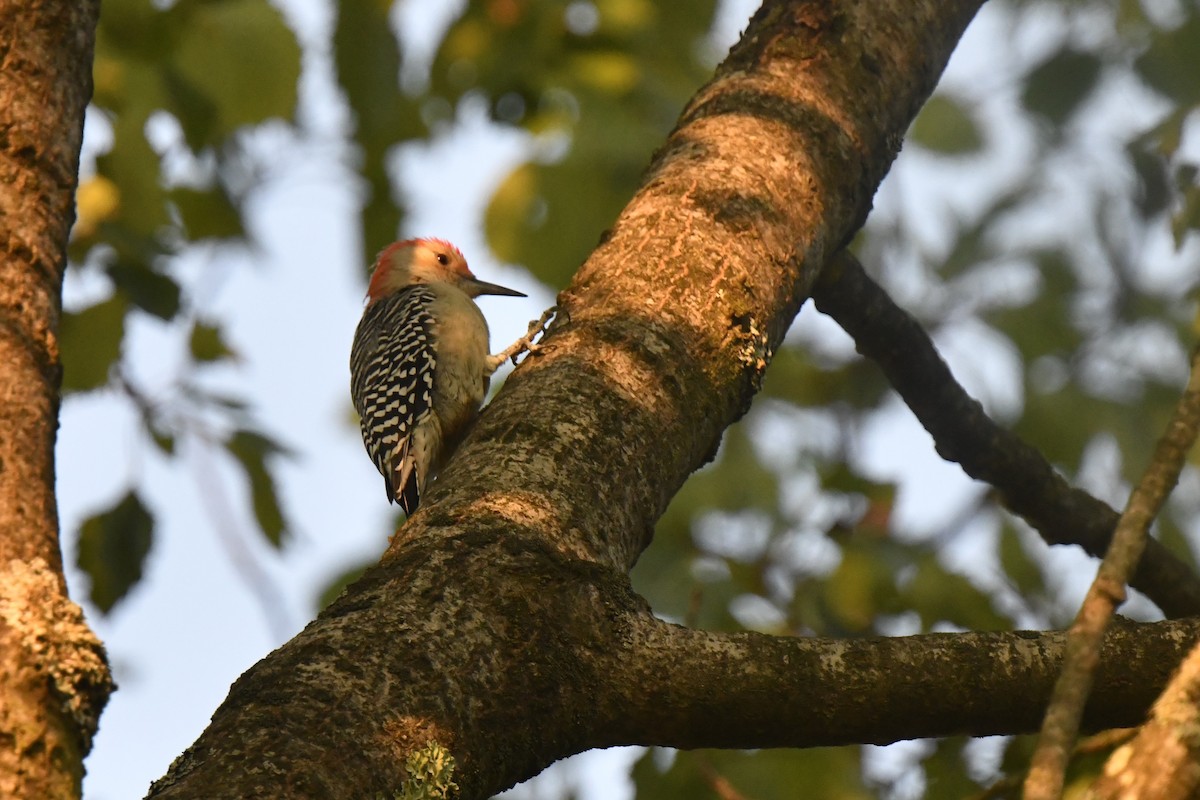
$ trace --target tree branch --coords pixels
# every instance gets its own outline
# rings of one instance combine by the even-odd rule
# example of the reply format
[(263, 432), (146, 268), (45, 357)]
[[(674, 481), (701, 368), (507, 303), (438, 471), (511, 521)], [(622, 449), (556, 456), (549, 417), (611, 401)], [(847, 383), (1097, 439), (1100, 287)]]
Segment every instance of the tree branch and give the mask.
[[(905, 739), (959, 735), (975, 736), (1026, 733), (1037, 728), (1061, 668), (1068, 635), (1064, 632), (1002, 632), (940, 633), (892, 638), (836, 639), (775, 637), (756, 633), (722, 634), (691, 630), (644, 616), (637, 619), (620, 658), (623, 716), (610, 744), (652, 744), (686, 748), (814, 747), (855, 743), (885, 744)], [(1094, 729), (1137, 725), (1181, 658), (1200, 635), (1200, 620), (1114, 626), (1105, 637), (1095, 694), (1084, 715), (1086, 727)]]
[(1125, 585), (1138, 562), (1149, 538), (1149, 528), (1175, 485), (1200, 428), (1200, 347), (1193, 350), (1189, 382), (1143, 476), (1131, 494), (1108, 549), (1070, 630), (1066, 659), (1043, 723), (1040, 738), (1025, 785), (1025, 797), (1029, 800), (1057, 800), (1062, 794), (1067, 764), (1078, 732), (1079, 719), (1092, 685), (1093, 674), (1099, 662), (1101, 640), (1115, 609), (1125, 598)]
[[(1071, 487), (1034, 447), (995, 423), (956, 381), (926, 332), (914, 318), (894, 303), (884, 290), (867, 275), (855, 257), (845, 250), (821, 275), (812, 295), (818, 309), (832, 317), (854, 338), (858, 351), (878, 363), (890, 382), (934, 440), (937, 451), (944, 459), (960, 464), (966, 473), (997, 488), (1006, 507), (1026, 520), (1051, 544), (1079, 544), (1092, 556), (1103, 557), (1120, 516), (1111, 507), (1078, 488)], [(1181, 561), (1157, 541), (1151, 539), (1129, 583), (1154, 601), (1169, 618), (1200, 614), (1200, 579)]]

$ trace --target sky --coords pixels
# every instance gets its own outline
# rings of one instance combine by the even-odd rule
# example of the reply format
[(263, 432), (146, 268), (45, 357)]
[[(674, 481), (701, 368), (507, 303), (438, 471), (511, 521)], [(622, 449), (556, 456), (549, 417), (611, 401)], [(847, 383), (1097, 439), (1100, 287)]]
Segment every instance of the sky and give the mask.
[[(207, 383), (252, 399), (260, 426), (297, 452), (277, 472), (294, 539), (281, 553), (270, 549), (257, 533), (243, 483), (223, 452), (198, 439), (181, 442), (184, 458), (167, 461), (142, 435), (137, 417), (124, 399), (111, 390), (71, 396), (64, 402), (58, 449), (58, 491), (66, 561), (74, 564), (73, 532), (82, 520), (109, 505), (133, 484), (156, 516), (156, 539), (141, 584), (107, 617), (88, 607), (88, 619), (107, 646), (119, 687), (104, 714), (84, 785), (87, 800), (139, 797), (203, 728), (237, 676), (300, 629), (315, 614), (317, 594), (333, 577), (382, 553), (393, 517), (376, 470), (363, 451), (348, 403), (348, 352), (365, 290), (355, 218), (360, 202), (355, 176), (345, 165), (347, 112), (336, 96), (325, 46), (331, 19), (326, 2), (290, 0), (282, 5), (307, 49), (302, 111), (319, 144), (301, 145), (285, 139), (277, 173), (252, 197), (250, 222), (257, 248), (249, 252), (216, 247), (188, 251), (175, 268), (205, 316), (221, 319), (240, 359), (235, 366), (217, 368)], [(479, 278), (525, 291), (530, 298), (481, 298), (496, 349), (515, 339), (553, 300), (553, 291), (490, 256), (481, 232), (482, 211), (491, 192), (529, 145), (522, 135), (491, 126), (481, 109), (465, 106), (463, 124), (450, 135), (404, 153), (398, 167), (413, 200), (403, 234), (440, 236), (459, 244)], [(955, 509), (973, 488), (956, 467), (939, 460), (926, 435), (898, 403), (879, 417), (869, 460), (879, 476), (903, 479), (896, 515), (914, 529), (936, 529), (939, 509)], [(963, 328), (938, 341), (962, 382), (997, 412), (1015, 411), (1004, 389), (1017, 365), (985, 331)], [(624, 770), (637, 748), (575, 758), (571, 769), (555, 769), (514, 794), (520, 797), (556, 797), (563, 786), (575, 786), (585, 800), (614, 800), (631, 794)], [(125, 356), (139, 382), (152, 391), (171, 386), (187, 347), (185, 329), (141, 315), (131, 319)], [(952, 183), (907, 151), (911, 167), (898, 165), (877, 199), (877, 207), (936, 196), (928, 235), (938, 235), (938, 211), (973, 199), (960, 174)], [(993, 57), (1007, 35), (986, 7), (961, 44), (944, 83), (998, 80)], [(431, 3), (399, 5), (395, 21), (416, 57), (449, 17), (430, 13)], [(724, 4), (715, 35), (726, 47), (733, 42), (757, 4), (730, 0)], [(102, 280), (69, 272), (64, 294), (67, 307), (79, 308), (106, 291)], [(962, 538), (948, 557), (971, 569), (982, 533)], [(104, 123), (92, 115), (85, 131), (85, 160), (105, 144)], [(806, 308), (797, 325), (836, 338), (832, 325)], [(86, 598), (86, 580), (71, 568), (68, 575), (73, 598)], [(977, 368), (979, 351), (991, 358), (987, 370)], [(979, 180), (1003, 180), (994, 167)], [(158, 134), (172, 136), (168, 122)], [(262, 146), (277, 144), (267, 133)]]

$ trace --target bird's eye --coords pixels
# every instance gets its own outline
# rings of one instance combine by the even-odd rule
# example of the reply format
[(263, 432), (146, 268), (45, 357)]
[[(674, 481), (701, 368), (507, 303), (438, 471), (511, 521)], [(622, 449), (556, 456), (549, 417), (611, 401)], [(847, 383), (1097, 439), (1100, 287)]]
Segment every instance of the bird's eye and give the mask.
[(444, 266), (449, 264), (449, 259), (447, 255), (443, 253), (438, 253), (436, 256), (438, 263)]

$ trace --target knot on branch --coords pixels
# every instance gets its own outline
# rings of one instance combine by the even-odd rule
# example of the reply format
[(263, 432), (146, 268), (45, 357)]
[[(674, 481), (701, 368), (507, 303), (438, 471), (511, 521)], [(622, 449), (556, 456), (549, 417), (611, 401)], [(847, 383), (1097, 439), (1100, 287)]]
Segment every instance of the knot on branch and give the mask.
[(769, 336), (765, 330), (760, 329), (757, 319), (751, 314), (736, 314), (731, 317), (733, 335), (741, 340), (735, 356), (749, 374), (753, 390), (757, 392), (761, 387), (763, 375), (774, 354), (769, 342)]

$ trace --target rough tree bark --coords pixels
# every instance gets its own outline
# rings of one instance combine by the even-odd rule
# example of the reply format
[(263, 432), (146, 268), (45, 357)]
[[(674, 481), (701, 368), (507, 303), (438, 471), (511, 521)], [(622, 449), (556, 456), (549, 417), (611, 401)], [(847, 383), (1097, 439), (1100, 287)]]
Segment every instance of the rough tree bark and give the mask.
[(67, 236), (72, 222), (84, 113), (91, 91), (92, 52), (99, 0), (3, 0), (0, 4), (0, 338), (0, 798), (78, 798), (83, 774), (82, 763), (112, 685), (102, 647), (83, 621), (81, 610), (67, 597), (59, 548), (53, 464), (60, 372), (56, 336)]
[[(797, 746), (960, 733), (1001, 733), (1035, 729), (1061, 653), (1060, 634), (961, 634), (850, 642), (703, 633), (660, 622), (631, 590), (627, 576), (670, 498), (690, 472), (712, 457), (724, 428), (744, 413), (777, 346), (823, 266), (860, 227), (909, 123), (934, 86), (951, 52), (982, 0), (767, 1), (712, 81), (695, 96), (647, 173), (645, 183), (567, 290), (545, 350), (517, 370), (381, 561), (300, 634), (240, 677), (200, 738), (151, 789), (152, 797), (387, 797), (424, 781), (478, 799), (531, 776), (558, 758), (592, 747), (639, 743), (695, 747)], [(1093, 724), (1129, 724), (1137, 720), (1200, 629), (1196, 622), (1174, 622), (1112, 631), (1091, 717)]]

